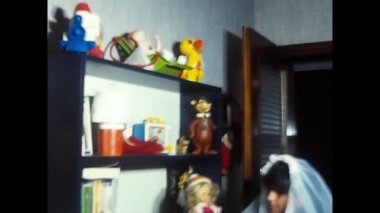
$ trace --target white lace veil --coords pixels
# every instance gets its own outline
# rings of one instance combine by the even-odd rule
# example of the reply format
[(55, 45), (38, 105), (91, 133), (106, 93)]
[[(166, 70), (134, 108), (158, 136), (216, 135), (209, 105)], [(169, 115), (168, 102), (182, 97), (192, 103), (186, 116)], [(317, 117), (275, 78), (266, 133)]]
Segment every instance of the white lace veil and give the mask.
[[(332, 213), (332, 196), (328, 187), (320, 175), (309, 163), (304, 160), (295, 158), (289, 155), (271, 155), (267, 163), (260, 170), (261, 175), (265, 175), (276, 161), (283, 161), (288, 164), (291, 184), (289, 190), (288, 201), (285, 213)], [(258, 200), (253, 201), (242, 213), (266, 213), (268, 212), (266, 204), (266, 194), (263, 189)]]

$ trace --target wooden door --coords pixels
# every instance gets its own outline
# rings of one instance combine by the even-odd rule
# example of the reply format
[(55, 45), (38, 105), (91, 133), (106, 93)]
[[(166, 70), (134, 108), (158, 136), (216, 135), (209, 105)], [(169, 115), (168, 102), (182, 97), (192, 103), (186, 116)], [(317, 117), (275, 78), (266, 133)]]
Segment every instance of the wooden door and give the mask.
[(293, 69), (295, 64), (299, 62), (306, 62), (316, 60), (323, 60), (326, 56), (331, 58), (332, 48), (332, 42), (321, 42), (282, 46), (277, 46), (266, 38), (251, 28), (247, 27), (242, 27), (242, 82), (243, 110), (242, 123), (243, 151), (243, 167), (244, 193), (244, 198), (249, 201), (258, 193), (260, 185), (260, 169), (267, 160), (270, 154), (274, 153), (279, 154), (285, 153), (294, 154), (294, 136), (289, 133), (289, 127), (296, 128), (293, 101), (294, 103), (293, 86)]
[[(266, 97), (268, 89), (274, 90), (271, 88), (267, 88), (268, 84), (273, 84), (272, 87), (278, 87), (275, 91), (277, 100), (279, 98), (278, 93), (282, 92), (277, 89), (281, 87), (281, 81), (277, 81), (280, 77), (280, 63), (277, 62), (276, 56), (277, 52), (276, 45), (249, 27), (243, 27), (243, 48), (243, 58), (243, 131), (243, 161), (244, 173), (243, 177), (245, 181), (252, 181), (258, 183), (259, 179), (259, 169), (261, 165), (261, 150), (264, 144), (260, 144), (262, 137), (266, 127), (263, 123), (266, 120), (264, 111), (266, 110), (268, 104), (264, 106), (267, 101)], [(280, 102), (276, 101), (275, 105), (269, 107), (274, 107), (278, 111), (281, 107), (282, 102), (280, 97)], [(282, 115), (281, 111), (279, 111), (276, 116), (279, 116), (276, 121), (281, 123)], [(277, 82), (267, 82), (268, 78), (276, 79)], [(269, 77), (269, 75), (273, 75), (273, 77)], [(282, 131), (280, 127), (279, 131)]]

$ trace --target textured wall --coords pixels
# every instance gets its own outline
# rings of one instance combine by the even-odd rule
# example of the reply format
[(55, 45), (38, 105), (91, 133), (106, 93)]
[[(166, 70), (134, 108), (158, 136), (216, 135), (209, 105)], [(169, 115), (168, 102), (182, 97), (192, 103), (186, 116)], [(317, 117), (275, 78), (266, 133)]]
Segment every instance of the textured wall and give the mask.
[(260, 33), (278, 45), (282, 45), (324, 41), (332, 41), (332, 0), (254, 0), (254, 28)]
[[(208, 84), (225, 88), (226, 83), (224, 77), (227, 70), (226, 65), (226, 44), (225, 37), (226, 31), (241, 37), (241, 27), (244, 25), (253, 26), (253, 0), (191, 0), (189, 1), (181, 0), (93, 0), (88, 1), (92, 10), (101, 16), (104, 28), (104, 45), (110, 41), (112, 37), (126, 32), (130, 32), (137, 29), (144, 30), (152, 41), (156, 33), (161, 37), (164, 48), (172, 49), (174, 44), (184, 38), (191, 36), (203, 39), (205, 44), (203, 56), (205, 76), (202, 82)], [(72, 17), (73, 12), (75, 5), (80, 1), (76, 0), (48, 0), (48, 9), (47, 13), (49, 22), (54, 25), (57, 21), (56, 12), (58, 8), (63, 9), (65, 17)], [(54, 43), (49, 43), (50, 47)]]

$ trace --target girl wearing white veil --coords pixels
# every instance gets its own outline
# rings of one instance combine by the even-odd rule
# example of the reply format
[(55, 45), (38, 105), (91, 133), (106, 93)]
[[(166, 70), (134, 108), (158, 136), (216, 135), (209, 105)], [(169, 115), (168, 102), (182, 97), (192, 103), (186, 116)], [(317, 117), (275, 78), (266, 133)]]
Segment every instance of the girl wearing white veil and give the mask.
[(276, 155), (272, 154), (269, 158), (268, 162), (260, 169), (260, 172), (263, 177), (263, 184), (264, 186), (259, 197), (252, 202), (242, 213), (327, 213), (332, 213), (332, 198), (330, 190), (320, 175), (309, 163), (304, 160), (295, 158), (289, 155)]

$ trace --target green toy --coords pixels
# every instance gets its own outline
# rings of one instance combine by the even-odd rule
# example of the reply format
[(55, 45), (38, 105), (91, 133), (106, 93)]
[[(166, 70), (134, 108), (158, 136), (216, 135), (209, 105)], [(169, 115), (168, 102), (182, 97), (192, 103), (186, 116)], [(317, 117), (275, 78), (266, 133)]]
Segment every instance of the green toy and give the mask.
[[(175, 61), (169, 61), (164, 58), (160, 55), (158, 53), (158, 57), (154, 65), (154, 71), (168, 75), (176, 77), (180, 77), (181, 74), (183, 70), (192, 69), (192, 68), (186, 65), (184, 65), (180, 64)], [(152, 61), (156, 55), (157, 57), (157, 54), (154, 54), (149, 56), (149, 57)]]

